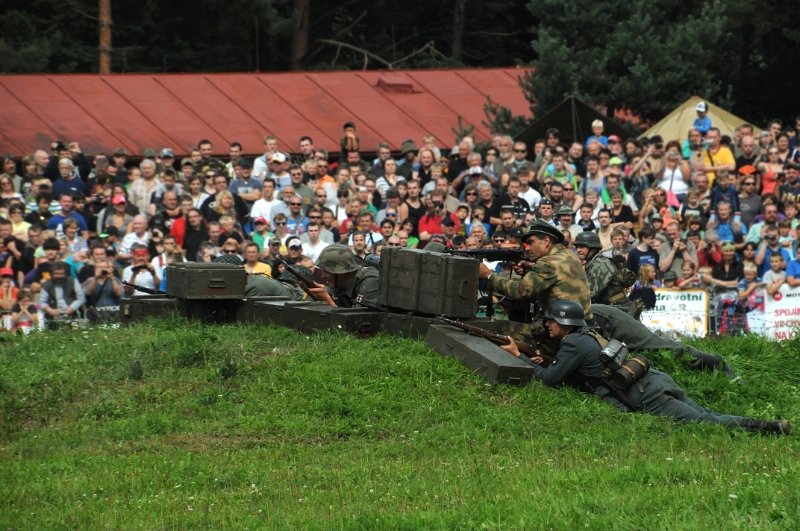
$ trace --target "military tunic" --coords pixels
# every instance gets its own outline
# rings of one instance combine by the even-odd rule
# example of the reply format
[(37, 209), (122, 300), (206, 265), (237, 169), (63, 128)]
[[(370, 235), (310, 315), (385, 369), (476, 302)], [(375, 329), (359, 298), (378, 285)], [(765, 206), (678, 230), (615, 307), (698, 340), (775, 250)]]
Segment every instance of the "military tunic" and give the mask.
[(489, 289), (515, 300), (522, 299), (540, 299), (543, 308), (549, 308), (552, 303), (559, 300), (569, 300), (578, 302), (583, 306), (586, 318), (592, 318), (591, 300), (586, 275), (580, 261), (574, 253), (560, 244), (553, 244), (549, 255), (539, 258), (532, 269), (521, 279), (509, 279), (493, 273), (488, 280)]
[(215, 171), (219, 175), (223, 175), (230, 179), (231, 177), (229, 174), (226, 164), (218, 159), (211, 158), (208, 162), (201, 159), (194, 164), (195, 173), (201, 175), (210, 169)]
[(636, 304), (628, 299), (621, 281), (618, 276), (618, 269), (613, 259), (603, 254), (598, 253), (588, 262), (585, 268), (592, 303), (613, 305), (632, 315), (636, 315)]
[[(546, 385), (554, 387), (565, 383), (586, 392), (593, 392), (622, 411), (631, 412), (631, 408), (617, 399), (612, 391), (603, 385), (597, 385), (598, 379), (603, 377), (606, 368), (600, 357), (600, 344), (590, 335), (582, 332), (586, 328), (574, 330), (562, 340), (554, 362), (545, 368), (533, 363), (535, 377)], [(629, 403), (638, 411), (642, 411), (657, 416), (668, 417), (680, 422), (707, 422), (721, 425), (727, 428), (746, 428), (755, 421), (745, 417), (717, 413), (702, 407), (686, 396), (684, 391), (665, 373), (652, 369), (640, 379), (623, 392)], [(520, 355), (522, 360), (531, 362), (526, 356)]]
[(306, 294), (302, 290), (288, 283), (284, 283), (262, 275), (250, 275), (247, 280), (246, 289), (246, 295), (248, 298), (253, 297), (265, 297), (269, 296), (284, 297), (288, 297), (293, 300), (302, 300)]
[(358, 296), (362, 297), (364, 302), (374, 304), (378, 304), (379, 280), (379, 273), (377, 269), (370, 267), (359, 266), (348, 286), (331, 290), (331, 294), (335, 299), (337, 306), (342, 307), (352, 307), (356, 305), (355, 301)]

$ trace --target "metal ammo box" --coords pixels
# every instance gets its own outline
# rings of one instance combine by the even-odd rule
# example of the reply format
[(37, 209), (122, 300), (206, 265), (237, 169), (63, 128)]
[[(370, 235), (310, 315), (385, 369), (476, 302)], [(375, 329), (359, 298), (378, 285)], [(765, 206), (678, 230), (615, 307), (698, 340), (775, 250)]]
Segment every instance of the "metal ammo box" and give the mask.
[(203, 263), (186, 262), (168, 265), (167, 270), (167, 296), (185, 299), (245, 299), (247, 276), (243, 267), (224, 263)]
[(470, 335), (458, 329), (442, 325), (431, 325), (428, 330), (426, 341), (428, 346), (443, 356), (460, 360), (464, 365), (475, 373), (483, 376), (491, 383), (500, 383), (520, 387), (526, 385), (533, 377), (534, 370), (532, 366), (516, 358), (484, 338)]
[(317, 330), (337, 330), (356, 334), (360, 336), (369, 336), (377, 334), (379, 330), (379, 312), (357, 307), (351, 308), (332, 307), (324, 303), (299, 301), (282, 302), (255, 302), (254, 311), (255, 320), (264, 324), (272, 324), (289, 327), (308, 334), (312, 333)]
[(477, 288), (479, 261), (471, 258), (458, 257), (440, 253), (426, 252), (421, 250), (387, 246), (382, 249), (380, 267), (379, 304), (408, 311), (458, 318), (474, 317), (477, 312)]
[(158, 295), (146, 295), (121, 299), (119, 307), (119, 322), (124, 325), (130, 324), (134, 322), (142, 321), (150, 317), (166, 317), (174, 313), (181, 316), (186, 316), (186, 309), (183, 301)]
[[(428, 332), (430, 326), (435, 325), (442, 325), (441, 321), (434, 317), (417, 316), (410, 313), (403, 313), (381, 312), (379, 315), (379, 323), (380, 331), (388, 333), (392, 335), (413, 339), (424, 339)], [(463, 319), (464, 322), (487, 329), (494, 322), (487, 318), (482, 318), (475, 317), (468, 319)]]

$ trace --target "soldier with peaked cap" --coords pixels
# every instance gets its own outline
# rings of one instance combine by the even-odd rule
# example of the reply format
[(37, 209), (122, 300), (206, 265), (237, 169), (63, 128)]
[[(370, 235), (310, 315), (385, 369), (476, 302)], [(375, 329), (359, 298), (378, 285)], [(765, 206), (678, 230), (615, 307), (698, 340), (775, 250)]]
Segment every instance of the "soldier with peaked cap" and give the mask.
[(361, 297), (364, 302), (374, 304), (378, 303), (379, 273), (377, 269), (358, 265), (352, 251), (344, 245), (336, 244), (325, 248), (320, 255), (316, 265), (326, 273), (327, 286), (317, 283), (315, 288), (309, 289), (319, 300), (327, 302), (330, 306), (353, 307), (357, 298)]

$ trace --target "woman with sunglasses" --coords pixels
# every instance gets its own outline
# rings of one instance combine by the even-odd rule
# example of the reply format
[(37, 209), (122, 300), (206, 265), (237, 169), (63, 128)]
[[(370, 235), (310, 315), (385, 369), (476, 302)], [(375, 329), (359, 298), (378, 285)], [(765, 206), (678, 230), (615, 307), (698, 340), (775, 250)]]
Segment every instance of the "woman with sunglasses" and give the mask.
[(668, 225), (671, 222), (677, 220), (675, 209), (669, 206), (667, 198), (667, 193), (666, 189), (659, 187), (654, 190), (652, 194), (645, 203), (640, 212), (640, 218), (639, 225), (640, 227), (652, 225), (652, 215), (657, 213), (662, 214), (664, 226)]
[(21, 192), (22, 178), (17, 173), (17, 166), (14, 155), (8, 154), (3, 157), (2, 174), (1, 172), (0, 177), (7, 177), (11, 179), (13, 187), (16, 192)]
[(187, 224), (184, 235), (182, 248), (186, 251), (185, 256), (191, 261), (195, 261), (200, 249), (201, 244), (208, 240), (208, 227), (200, 210), (196, 208), (191, 208), (186, 216)]
[(775, 193), (776, 189), (783, 182), (779, 182), (779, 178), (783, 171), (783, 165), (780, 161), (779, 148), (773, 145), (766, 150), (766, 162), (762, 162), (758, 164), (757, 168), (761, 176), (761, 196)]
[(681, 203), (685, 197), (689, 187), (691, 175), (692, 175), (688, 160), (682, 160), (682, 149), (679, 141), (671, 141), (666, 144), (665, 151), (664, 160), (655, 173), (656, 184), (654, 185), (655, 189), (660, 187), (672, 192)]
[(15, 191), (13, 182), (11, 177), (5, 174), (0, 177), (0, 211), (4, 213), (6, 212), (12, 200), (17, 199), (22, 203), (23, 199), (21, 195)]
[(24, 220), (24, 206), (18, 202), (12, 202), (8, 210), (8, 219), (12, 225), (12, 235), (17, 235), (18, 233), (24, 237), (25, 237), (30, 226), (32, 225)]

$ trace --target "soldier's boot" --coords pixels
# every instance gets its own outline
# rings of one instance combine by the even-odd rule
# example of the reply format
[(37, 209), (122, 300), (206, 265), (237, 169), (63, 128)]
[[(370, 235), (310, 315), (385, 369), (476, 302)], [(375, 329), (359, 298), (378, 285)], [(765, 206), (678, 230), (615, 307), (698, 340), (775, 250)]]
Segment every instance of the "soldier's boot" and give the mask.
[(732, 377), (736, 376), (735, 370), (726, 363), (722, 357), (687, 347), (686, 349), (689, 354), (693, 356), (696, 359), (689, 364), (693, 367), (702, 370), (708, 370), (711, 372), (721, 368), (725, 375)]
[(761, 433), (767, 435), (773, 434), (778, 435), (789, 435), (791, 431), (791, 425), (789, 420), (768, 421), (758, 420), (754, 420), (750, 419), (745, 427), (748, 431)]

